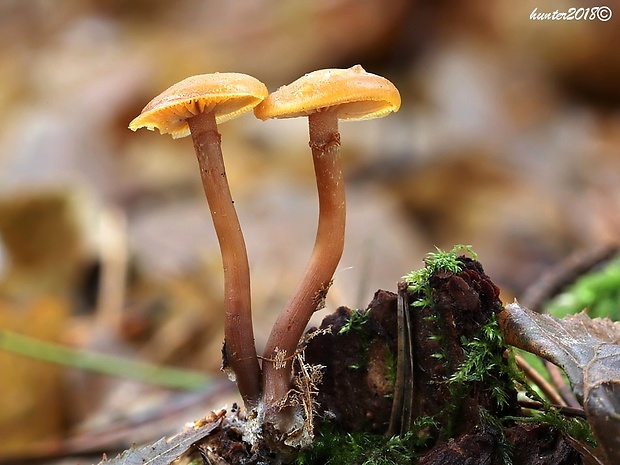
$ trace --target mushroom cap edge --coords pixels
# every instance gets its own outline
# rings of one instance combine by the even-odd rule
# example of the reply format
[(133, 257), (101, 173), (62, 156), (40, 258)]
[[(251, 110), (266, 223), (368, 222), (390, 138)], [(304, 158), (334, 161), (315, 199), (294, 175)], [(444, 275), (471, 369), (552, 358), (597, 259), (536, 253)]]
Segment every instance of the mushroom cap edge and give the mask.
[(174, 138), (183, 138), (191, 133), (186, 119), (207, 111), (214, 111), (217, 123), (225, 122), (251, 110), (268, 95), (268, 90), (262, 82), (251, 76), (239, 73), (212, 73), (192, 76), (184, 79), (173, 85), (154, 98), (147, 104), (139, 115), (130, 122), (129, 128), (134, 131), (140, 128), (145, 127), (150, 130), (158, 129), (161, 134), (170, 134)]
[(361, 120), (382, 117), (392, 112), (398, 111), (401, 103), (400, 95), (396, 87), (386, 78), (367, 72), (359, 64), (347, 69), (323, 69), (306, 74), (290, 84), (281, 87), (266, 98), (254, 108), (254, 113), (257, 118), (264, 120), (272, 118), (289, 118), (309, 115), (316, 112), (327, 111), (337, 111), (339, 119), (348, 120)]

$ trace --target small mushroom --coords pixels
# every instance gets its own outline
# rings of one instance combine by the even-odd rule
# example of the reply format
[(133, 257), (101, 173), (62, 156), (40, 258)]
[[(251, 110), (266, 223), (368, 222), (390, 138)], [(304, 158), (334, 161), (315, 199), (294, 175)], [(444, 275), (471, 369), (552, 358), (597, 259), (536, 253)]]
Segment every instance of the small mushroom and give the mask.
[(401, 102), (399, 92), (391, 82), (384, 78), (367, 72), (361, 66), (357, 65), (348, 69), (326, 69), (309, 73), (290, 84), (280, 88), (255, 107), (254, 112), (259, 119), (284, 118), (307, 116), (309, 120), (309, 134), (319, 197), (319, 216), (317, 234), (312, 255), (300, 283), (277, 320), (270, 334), (263, 355), (263, 403), (274, 406), (285, 397), (290, 388), (291, 378), (291, 361), (307, 323), (320, 304), (331, 283), (334, 273), (342, 255), (344, 245), (346, 214), (345, 191), (339, 156), (340, 136), (338, 129), (338, 120), (359, 120), (381, 117), (398, 110)]
[(221, 149), (221, 137), (217, 129), (217, 124), (231, 119), (251, 110), (267, 96), (268, 92), (264, 84), (250, 76), (237, 73), (215, 73), (189, 77), (172, 86), (149, 102), (138, 117), (131, 121), (129, 128), (135, 130), (144, 127), (151, 130), (158, 128), (161, 134), (171, 134), (173, 138), (180, 138), (191, 134), (200, 170), (203, 185), (221, 250), (224, 274), (225, 309), (226, 313), (225, 326), (224, 365), (228, 365), (235, 377), (239, 391), (246, 405), (253, 409), (259, 399), (261, 374), (254, 341), (251, 313), (250, 278), (249, 267), (245, 243), (228, 184)]

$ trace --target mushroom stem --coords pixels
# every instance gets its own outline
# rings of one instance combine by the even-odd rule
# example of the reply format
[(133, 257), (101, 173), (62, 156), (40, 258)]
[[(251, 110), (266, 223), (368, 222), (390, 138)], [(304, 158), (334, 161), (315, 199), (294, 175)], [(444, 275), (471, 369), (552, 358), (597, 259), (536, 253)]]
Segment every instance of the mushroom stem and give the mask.
[(251, 408), (256, 407), (260, 393), (260, 370), (255, 345), (252, 325), (249, 265), (245, 243), (227, 180), (221, 149), (221, 137), (217, 129), (215, 115), (213, 111), (199, 114), (187, 119), (197, 157), (204, 189), (209, 206), (221, 251), (224, 272), (225, 324), (224, 365), (228, 365), (236, 377), (238, 388), (246, 407)]
[(263, 403), (273, 406), (285, 397), (291, 386), (291, 361), (300, 339), (313, 313), (321, 307), (343, 252), (346, 217), (346, 205), (344, 183), (339, 156), (340, 136), (338, 129), (338, 119), (336, 111), (323, 111), (309, 115), (309, 132), (319, 199), (319, 216), (317, 234), (312, 255), (303, 276), (294, 293), (273, 326), (264, 351), (263, 370)]

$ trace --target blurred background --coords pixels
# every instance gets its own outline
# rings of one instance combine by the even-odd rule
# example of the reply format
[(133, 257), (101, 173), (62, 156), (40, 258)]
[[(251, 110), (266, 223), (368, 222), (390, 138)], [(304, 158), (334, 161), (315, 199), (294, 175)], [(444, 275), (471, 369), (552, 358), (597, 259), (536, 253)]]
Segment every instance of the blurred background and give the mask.
[[(420, 266), (427, 251), (470, 243), (508, 302), (571, 252), (619, 240), (620, 202), (620, 8), (607, 20), (535, 21), (531, 13), (602, 6), (594, 1), (508, 1), (352, 0), (240, 1), (3, 0), (0, 4), (0, 340), (0, 457), (77, 454), (82, 450), (110, 450), (179, 431), (184, 423), (236, 399), (233, 386), (219, 374), (223, 316), (221, 262), (190, 139), (175, 140), (144, 129), (133, 134), (126, 126), (154, 96), (186, 76), (215, 72), (243, 72), (262, 80), (271, 91), (315, 69), (356, 65), (392, 80), (402, 94), (402, 110), (383, 119), (340, 124), (348, 202), (348, 228), (345, 252), (321, 316), (341, 305), (364, 309), (377, 289), (395, 290), (399, 277)], [(316, 225), (317, 201), (305, 119), (260, 121), (249, 114), (220, 126), (229, 180), (245, 235), (251, 264), (256, 344), (262, 348), (274, 319), (290, 295), (312, 250)], [(25, 356), (7, 342), (12, 333), (77, 349), (194, 371), (199, 388), (190, 393), (80, 370), (73, 354), (60, 357), (69, 367)], [(54, 352), (46, 345), (37, 358)], [(185, 412), (171, 418), (171, 410)]]

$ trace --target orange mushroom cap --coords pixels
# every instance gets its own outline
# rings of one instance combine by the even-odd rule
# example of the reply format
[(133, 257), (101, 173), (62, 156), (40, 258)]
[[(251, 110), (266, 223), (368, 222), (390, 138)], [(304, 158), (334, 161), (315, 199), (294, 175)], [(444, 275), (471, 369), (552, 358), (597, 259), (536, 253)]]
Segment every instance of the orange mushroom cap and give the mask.
[(380, 76), (366, 72), (359, 64), (347, 69), (327, 69), (315, 71), (307, 74), (288, 85), (281, 87), (270, 95), (254, 108), (255, 117), (264, 120), (271, 118), (286, 118), (306, 116), (316, 112), (327, 111), (336, 111), (339, 119), (348, 120), (357, 120), (370, 119), (384, 116), (399, 109), (401, 102), (400, 94), (394, 85), (388, 80)]
[(190, 134), (190, 129), (186, 120), (200, 113), (214, 111), (217, 124), (236, 117), (251, 110), (268, 95), (268, 90), (263, 83), (251, 76), (238, 73), (214, 73), (189, 77), (175, 84), (160, 94), (148, 103), (142, 111), (140, 115), (131, 121), (129, 128), (134, 131), (145, 126), (149, 130), (159, 129), (161, 134), (171, 134), (173, 138), (181, 138)]

